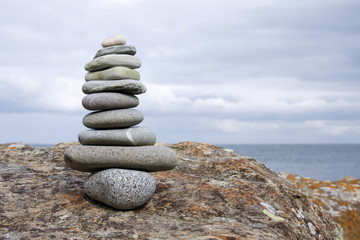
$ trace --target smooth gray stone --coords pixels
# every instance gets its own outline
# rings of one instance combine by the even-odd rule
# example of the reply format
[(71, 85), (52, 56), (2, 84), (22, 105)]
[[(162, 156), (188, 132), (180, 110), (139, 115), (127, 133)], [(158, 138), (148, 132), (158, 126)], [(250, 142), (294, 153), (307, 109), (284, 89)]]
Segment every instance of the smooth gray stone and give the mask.
[(83, 131), (78, 134), (79, 142), (83, 145), (98, 145), (119, 146), (139, 146), (154, 145), (156, 141), (156, 136), (154, 132), (150, 129), (145, 127), (131, 127), (129, 128), (120, 129), (104, 130), (89, 130)]
[(142, 113), (135, 109), (118, 109), (114, 110), (110, 110), (94, 112), (87, 114), (83, 119), (83, 123), (85, 127), (96, 129), (106, 129), (121, 128), (133, 126), (138, 124), (142, 122), (144, 117)]
[(153, 176), (145, 172), (132, 170), (116, 169), (106, 169), (108, 170), (101, 171), (91, 175), (84, 183), (84, 192), (91, 198), (115, 208), (122, 210), (130, 210), (141, 206), (147, 203), (156, 190), (156, 181)]
[(141, 61), (138, 57), (130, 55), (122, 54), (108, 54), (110, 55), (106, 55), (96, 58), (89, 62), (85, 65), (85, 70), (89, 71), (89, 72), (101, 70), (117, 66), (121, 66), (130, 68), (131, 69), (139, 68), (141, 65)]
[(136, 53), (136, 49), (134, 46), (128, 45), (116, 45), (114, 46), (108, 47), (98, 50), (94, 58), (96, 58), (104, 55), (113, 54), (122, 54), (135, 55)]
[(116, 92), (132, 94), (141, 94), (146, 92), (146, 88), (140, 81), (136, 80), (101, 80), (99, 81), (90, 81), (86, 83), (82, 86), (82, 91), (86, 94), (88, 94), (100, 92)]
[(138, 106), (139, 102), (139, 100), (136, 96), (132, 95), (112, 92), (103, 92), (101, 93), (95, 93), (86, 95), (82, 100), (82, 104), (85, 109), (90, 110), (108, 110), (115, 109), (128, 108), (132, 108)]
[(104, 70), (92, 72), (90, 72), (85, 75), (85, 79), (86, 81), (97, 80), (114, 80), (129, 79), (140, 80), (140, 73), (135, 70), (130, 69), (130, 68), (118, 66), (119, 67), (115, 67)]
[(122, 35), (118, 34), (118, 35), (113, 36), (106, 39), (102, 41), (101, 45), (103, 46), (101, 47), (107, 47), (115, 45), (125, 45), (126, 43), (126, 38)]
[(177, 164), (177, 156), (172, 149), (161, 146), (100, 146), (78, 145), (67, 149), (64, 154), (64, 160), (71, 169), (88, 172), (98, 171), (102, 169), (113, 168), (121, 168), (148, 171), (163, 171), (173, 169)]

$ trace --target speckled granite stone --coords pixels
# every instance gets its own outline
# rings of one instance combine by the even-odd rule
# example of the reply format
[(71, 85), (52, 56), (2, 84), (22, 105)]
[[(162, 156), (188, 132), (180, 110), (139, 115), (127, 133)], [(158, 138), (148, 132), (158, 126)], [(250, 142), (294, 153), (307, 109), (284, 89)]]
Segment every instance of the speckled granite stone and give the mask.
[(83, 123), (85, 127), (96, 129), (106, 129), (121, 128), (133, 126), (138, 124), (142, 122), (144, 117), (142, 113), (135, 109), (118, 109), (114, 110), (110, 110), (94, 112), (87, 114), (83, 119)]
[(104, 92), (100, 93), (95, 93), (87, 95), (82, 99), (82, 104), (85, 109), (90, 110), (108, 110), (112, 109), (131, 108), (138, 106), (139, 102), (139, 100), (136, 96), (132, 95), (112, 92)]
[(86, 64), (85, 66), (85, 70), (89, 71), (89, 72), (101, 70), (117, 66), (121, 66), (130, 68), (131, 69), (139, 68), (141, 66), (141, 62), (140, 58), (137, 57), (132, 55), (120, 54), (108, 54), (110, 55), (105, 55), (94, 59)]
[(139, 146), (154, 145), (156, 141), (156, 136), (154, 132), (149, 128), (136, 126), (136, 127), (125, 128), (123, 129), (101, 130), (88, 130), (80, 132), (78, 135), (79, 140), (82, 145), (97, 145), (120, 146)]
[(122, 54), (135, 55), (136, 53), (136, 49), (134, 46), (128, 45), (114, 45), (116, 46), (112, 46), (100, 49), (101, 50), (98, 50), (94, 58), (96, 58), (104, 55), (113, 54)]
[(141, 146), (133, 147), (111, 146), (83, 146), (81, 145), (72, 147), (66, 150), (64, 154), (64, 159), (68, 166), (76, 170), (90, 172), (110, 168), (120, 168), (150, 171), (163, 171), (173, 169), (177, 164), (177, 157), (174, 151), (168, 148), (160, 146)]
[(114, 80), (129, 79), (140, 80), (140, 73), (135, 70), (126, 67), (116, 66), (118, 67), (113, 67), (105, 70), (90, 72), (85, 75), (85, 79), (86, 81), (97, 80)]
[(132, 94), (141, 94), (146, 92), (146, 88), (140, 81), (136, 80), (100, 80), (98, 81), (90, 81), (86, 83), (82, 86), (82, 91), (86, 94), (88, 94), (100, 92), (118, 92)]
[(154, 193), (156, 188), (156, 181), (153, 176), (145, 172), (132, 170), (116, 169), (106, 169), (108, 170), (101, 171), (91, 175), (84, 183), (84, 191), (89, 197), (113, 207), (122, 210), (130, 210), (141, 206), (148, 202), (150, 198)]

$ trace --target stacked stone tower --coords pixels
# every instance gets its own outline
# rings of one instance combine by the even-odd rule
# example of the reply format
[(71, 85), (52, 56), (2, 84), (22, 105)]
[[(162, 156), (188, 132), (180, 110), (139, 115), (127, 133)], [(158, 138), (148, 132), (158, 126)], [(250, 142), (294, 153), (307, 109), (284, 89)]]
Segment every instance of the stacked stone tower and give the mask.
[(142, 122), (144, 117), (142, 113), (134, 108), (139, 105), (139, 100), (135, 95), (145, 93), (146, 88), (140, 81), (140, 74), (135, 70), (141, 66), (141, 60), (135, 56), (136, 52), (135, 47), (126, 44), (125, 37), (118, 35), (107, 39), (102, 42), (102, 48), (96, 54), (94, 59), (86, 64), (85, 68), (88, 72), (85, 76), (86, 83), (81, 88), (86, 95), (83, 99), (82, 104), (87, 110), (94, 111), (83, 117), (83, 124), (92, 130), (81, 131), (78, 136), (81, 145), (71, 147), (65, 151), (64, 158), (67, 165), (75, 170), (93, 172), (84, 183), (84, 191), (89, 197), (119, 209), (126, 210), (138, 207), (146, 203), (155, 191), (156, 187), (156, 180), (147, 171), (160, 171), (169, 170), (175, 167), (177, 163), (177, 156), (171, 149), (160, 146), (154, 146), (156, 139), (155, 133), (151, 129), (135, 125)]

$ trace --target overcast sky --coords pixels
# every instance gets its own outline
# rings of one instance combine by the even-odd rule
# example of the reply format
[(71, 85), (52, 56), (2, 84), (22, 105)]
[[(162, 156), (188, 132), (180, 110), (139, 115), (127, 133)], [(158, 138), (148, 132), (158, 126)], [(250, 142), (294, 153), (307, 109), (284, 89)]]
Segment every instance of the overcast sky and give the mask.
[(145, 114), (145, 120), (140, 124), (155, 130), (158, 142), (194, 141), (216, 143), (360, 143), (360, 2), (356, 0), (310, 0), (296, 1), (272, 0), (69, 0), (1, 0), (0, 31), (0, 143), (14, 142), (55, 144), (61, 142), (76, 141), (78, 132), (86, 129), (82, 124), (82, 117), (89, 112), (80, 105), (84, 95), (81, 90), (85, 74), (84, 65), (91, 60), (105, 38), (122, 33), (127, 39), (127, 43), (137, 48), (137, 55), (142, 60), (141, 81), (149, 90), (141, 96), (138, 108)]

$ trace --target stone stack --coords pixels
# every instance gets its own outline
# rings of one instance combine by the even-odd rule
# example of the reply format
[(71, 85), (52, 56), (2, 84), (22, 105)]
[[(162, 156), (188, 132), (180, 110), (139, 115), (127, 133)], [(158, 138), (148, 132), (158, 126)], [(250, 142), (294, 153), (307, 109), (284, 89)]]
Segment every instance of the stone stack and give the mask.
[(145, 93), (146, 88), (140, 81), (140, 74), (135, 70), (141, 66), (141, 60), (135, 56), (136, 52), (135, 47), (126, 44), (125, 37), (118, 35), (107, 39), (102, 42), (102, 48), (96, 54), (93, 60), (87, 63), (84, 68), (89, 71), (85, 76), (86, 83), (81, 88), (86, 95), (83, 99), (82, 104), (87, 110), (94, 111), (83, 117), (83, 125), (91, 129), (79, 133), (78, 137), (81, 144), (67, 149), (64, 154), (64, 158), (68, 166), (76, 170), (94, 173), (84, 182), (84, 191), (89, 197), (119, 209), (126, 210), (138, 207), (146, 203), (155, 191), (156, 187), (156, 182), (153, 176), (143, 171), (160, 171), (169, 170), (175, 167), (177, 163), (177, 156), (171, 149), (160, 146), (154, 146), (156, 139), (155, 133), (150, 129), (145, 127), (135, 126), (143, 121), (143, 113), (133, 108), (139, 105), (139, 100), (135, 95)]

